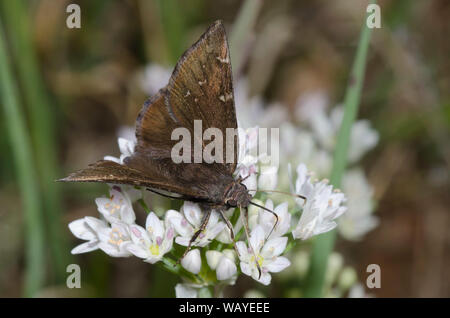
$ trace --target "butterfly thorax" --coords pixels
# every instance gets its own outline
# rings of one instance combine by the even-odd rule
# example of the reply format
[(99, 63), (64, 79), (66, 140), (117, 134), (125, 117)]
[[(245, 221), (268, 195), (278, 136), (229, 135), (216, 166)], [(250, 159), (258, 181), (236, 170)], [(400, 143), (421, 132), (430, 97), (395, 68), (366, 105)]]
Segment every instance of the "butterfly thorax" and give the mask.
[(249, 204), (251, 198), (245, 185), (237, 181), (232, 181), (234, 182), (230, 183), (226, 190), (224, 194), (224, 203), (230, 207), (247, 207)]

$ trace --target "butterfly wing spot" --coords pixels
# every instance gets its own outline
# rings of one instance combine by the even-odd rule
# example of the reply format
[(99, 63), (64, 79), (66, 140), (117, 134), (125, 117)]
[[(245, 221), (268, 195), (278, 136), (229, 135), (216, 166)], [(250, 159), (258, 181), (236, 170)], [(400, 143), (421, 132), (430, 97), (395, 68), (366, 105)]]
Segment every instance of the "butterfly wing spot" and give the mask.
[(233, 95), (230, 93), (225, 93), (225, 95), (221, 95), (219, 96), (219, 100), (225, 103), (226, 102), (233, 99)]
[(198, 81), (198, 84), (201, 86), (205, 84), (206, 84), (207, 80), (206, 79), (203, 81)]

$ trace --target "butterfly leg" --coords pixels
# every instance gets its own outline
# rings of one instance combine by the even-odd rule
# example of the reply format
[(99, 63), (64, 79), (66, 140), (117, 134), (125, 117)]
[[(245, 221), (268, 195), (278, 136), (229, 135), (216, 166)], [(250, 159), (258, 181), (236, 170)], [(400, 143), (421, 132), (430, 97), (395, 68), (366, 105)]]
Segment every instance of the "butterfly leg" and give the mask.
[[(257, 260), (258, 260), (257, 256), (253, 248), (250, 244), (250, 242), (249, 237), (250, 239), (248, 220), (248, 207), (245, 207), (244, 210), (244, 215), (243, 220), (244, 228), (246, 235), (248, 243), (249, 248), (251, 249), (252, 253), (255, 258), (255, 262), (258, 270), (259, 275), (258, 279), (261, 277), (262, 271), (260, 266)], [(242, 211), (242, 207), (240, 207), (241, 212)]]
[(146, 188), (146, 190), (154, 193), (167, 198), (172, 199), (189, 201), (194, 202), (193, 198), (188, 197), (184, 196), (175, 196), (163, 193), (156, 190), (150, 188)]
[(191, 249), (193, 243), (197, 238), (205, 229), (208, 223), (210, 216), (212, 212), (212, 209), (209, 209), (206, 213), (203, 219), (199, 229), (197, 230), (191, 238), (187, 247), (181, 258), (179, 259), (178, 260), (176, 264), (179, 264), (181, 261)]
[(268, 240), (273, 231), (276, 227), (278, 225), (279, 219), (278, 215), (273, 211), (258, 204), (253, 202), (251, 202), (249, 203), (260, 208), (266, 211), (271, 213), (275, 218), (275, 222), (269, 234), (266, 238), (266, 242)]
[(230, 231), (230, 235), (232, 240), (234, 249), (238, 257), (240, 256), (240, 255), (236, 246), (236, 244), (234, 232), (232, 224), (230, 222), (224, 213), (224, 210), (219, 208), (217, 210), (220, 214), (227, 226)]

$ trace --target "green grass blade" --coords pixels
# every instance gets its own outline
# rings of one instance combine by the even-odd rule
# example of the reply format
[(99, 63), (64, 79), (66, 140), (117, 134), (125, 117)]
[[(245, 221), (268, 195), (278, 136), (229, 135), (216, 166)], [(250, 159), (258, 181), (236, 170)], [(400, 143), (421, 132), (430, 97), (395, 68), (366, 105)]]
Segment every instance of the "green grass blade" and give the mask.
[[(354, 62), (346, 91), (344, 102), (344, 117), (338, 134), (336, 148), (334, 154), (333, 167), (330, 180), (332, 185), (336, 188), (340, 187), (341, 179), (345, 171), (347, 163), (347, 156), (350, 140), (351, 129), (356, 117), (359, 105), (364, 76), (371, 31), (366, 24), (366, 19), (364, 21)], [(318, 236), (313, 243), (310, 266), (307, 284), (305, 290), (305, 297), (318, 297), (322, 296), (326, 270), (329, 255), (333, 249), (336, 235), (335, 230)]]
[(186, 17), (184, 12), (182, 12), (181, 1), (177, 0), (158, 0), (158, 5), (161, 21), (162, 23), (170, 57), (171, 64), (175, 65), (185, 49), (185, 43), (183, 42), (186, 38), (185, 37), (185, 31), (186, 27), (185, 22)]
[(230, 37), (230, 45), (231, 57), (233, 69), (233, 72), (236, 76), (241, 71), (244, 60), (246, 47), (249, 36), (249, 30), (252, 30), (255, 24), (261, 8), (263, 3), (262, 0), (246, 0), (242, 6), (234, 23), (232, 31)]
[(55, 120), (54, 111), (51, 107), (50, 100), (45, 89), (32, 42), (30, 26), (28, 22), (32, 20), (28, 13), (28, 9), (23, 0), (16, 1), (3, 1), (1, 5), (5, 24), (13, 50), (20, 82), (23, 89), (25, 103), (30, 119), (30, 127), (39, 180), (42, 190), (41, 196), (44, 202), (46, 220), (48, 231), (48, 238), (52, 261), (52, 273), (57, 282), (64, 282), (66, 274), (65, 269), (70, 262), (70, 254), (66, 242), (66, 238), (62, 231), (65, 227), (61, 224), (61, 197), (58, 184), (53, 181), (61, 176), (58, 170), (55, 136)]
[(33, 166), (33, 159), (30, 142), (22, 112), (19, 104), (17, 88), (10, 67), (10, 61), (7, 55), (5, 36), (0, 20), (0, 100), (4, 110), (4, 118), (12, 148), (16, 171), (18, 179), (18, 184), (22, 193), (23, 205), (25, 221), (25, 237), (26, 241), (25, 252), (26, 258), (25, 289), (25, 296), (32, 296), (44, 285), (45, 271), (45, 259), (44, 232), (42, 219), (41, 202), (39, 195), (36, 172)]

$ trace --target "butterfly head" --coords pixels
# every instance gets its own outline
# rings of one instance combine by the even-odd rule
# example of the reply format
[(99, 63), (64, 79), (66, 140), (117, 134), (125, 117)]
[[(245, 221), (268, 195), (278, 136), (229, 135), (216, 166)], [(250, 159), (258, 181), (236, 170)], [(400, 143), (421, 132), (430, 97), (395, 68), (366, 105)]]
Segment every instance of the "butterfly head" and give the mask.
[(229, 206), (230, 207), (246, 207), (249, 205), (251, 197), (249, 194), (245, 185), (239, 182), (236, 181), (231, 184), (225, 194), (225, 198), (224, 200), (225, 204)]

